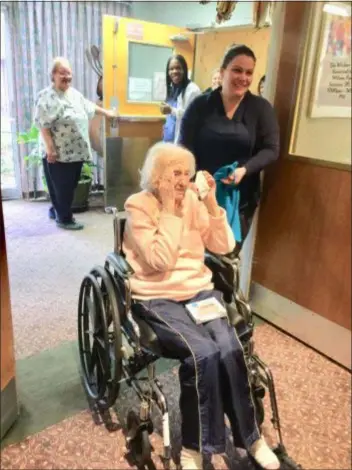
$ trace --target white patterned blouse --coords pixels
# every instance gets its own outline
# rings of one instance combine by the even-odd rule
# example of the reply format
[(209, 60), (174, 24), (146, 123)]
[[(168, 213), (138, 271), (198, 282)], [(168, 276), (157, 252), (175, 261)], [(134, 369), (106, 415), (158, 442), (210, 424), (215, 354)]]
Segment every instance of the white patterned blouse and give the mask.
[[(59, 162), (68, 162), (87, 161), (91, 159), (91, 146), (89, 136), (89, 120), (93, 118), (96, 110), (96, 104), (88, 100), (77, 90), (71, 87), (67, 91), (63, 92), (56, 90), (52, 85), (39, 92), (35, 108), (34, 124), (39, 128), (49, 128), (51, 132)], [(41, 153), (45, 158), (45, 146), (41, 137), (40, 142)]]

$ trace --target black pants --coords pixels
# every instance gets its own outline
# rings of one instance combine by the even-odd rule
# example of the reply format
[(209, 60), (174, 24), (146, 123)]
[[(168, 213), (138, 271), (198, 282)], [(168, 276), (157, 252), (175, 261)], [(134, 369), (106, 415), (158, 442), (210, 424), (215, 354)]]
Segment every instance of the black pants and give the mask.
[(145, 320), (156, 333), (162, 350), (163, 356), (181, 361), (179, 376), (181, 390), (180, 405), (182, 421), (182, 446), (209, 454), (225, 452), (225, 424), (224, 415), (227, 415), (231, 424), (235, 442), (248, 449), (261, 435), (256, 422), (254, 405), (243, 350), (235, 330), (225, 318), (198, 325), (194, 322), (185, 309), (185, 303), (213, 296), (222, 302), (222, 294), (217, 291), (203, 291), (194, 298), (186, 302), (177, 302), (166, 299), (145, 301), (136, 305), (136, 314)]
[(250, 230), (254, 216), (257, 207), (257, 203), (252, 203), (244, 206), (240, 207), (239, 212), (241, 228), (242, 240), (241, 242), (236, 242), (236, 247), (235, 249), (238, 255)]
[(83, 162), (73, 162), (61, 163), (63, 162), (49, 163), (45, 157), (43, 163), (44, 174), (46, 179), (49, 195), (54, 209), (56, 213), (56, 221), (60, 223), (69, 223), (73, 220), (71, 208), (74, 196), (74, 192), (80, 178)]

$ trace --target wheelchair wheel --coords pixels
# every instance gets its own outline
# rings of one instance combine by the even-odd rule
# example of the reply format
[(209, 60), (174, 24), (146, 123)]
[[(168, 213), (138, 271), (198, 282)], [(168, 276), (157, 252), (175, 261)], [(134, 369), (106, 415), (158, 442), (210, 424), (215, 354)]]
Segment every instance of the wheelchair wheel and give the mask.
[(114, 285), (109, 274), (103, 267), (95, 267), (83, 280), (80, 291), (78, 314), (78, 328), (79, 350), (84, 386), (89, 397), (102, 407), (107, 408), (113, 405), (118, 395), (122, 371), (121, 364), (121, 348), (122, 344), (119, 315)]

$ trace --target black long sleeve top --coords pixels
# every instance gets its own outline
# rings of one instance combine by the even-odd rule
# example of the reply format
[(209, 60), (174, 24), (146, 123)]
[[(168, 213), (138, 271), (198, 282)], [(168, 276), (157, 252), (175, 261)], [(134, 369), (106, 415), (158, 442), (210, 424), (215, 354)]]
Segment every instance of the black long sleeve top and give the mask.
[(260, 183), (259, 175), (261, 170), (277, 159), (279, 154), (279, 129), (275, 113), (270, 103), (264, 98), (254, 95), (248, 91), (236, 111), (232, 119), (227, 118), (221, 95), (221, 88), (201, 95), (194, 100), (186, 110), (181, 123), (180, 135), (178, 143), (189, 149), (196, 157), (197, 170), (206, 170), (213, 174), (221, 167), (237, 162), (239, 167), (246, 167), (246, 174), (239, 186), (241, 198), (241, 206), (251, 203), (257, 203), (259, 199)]

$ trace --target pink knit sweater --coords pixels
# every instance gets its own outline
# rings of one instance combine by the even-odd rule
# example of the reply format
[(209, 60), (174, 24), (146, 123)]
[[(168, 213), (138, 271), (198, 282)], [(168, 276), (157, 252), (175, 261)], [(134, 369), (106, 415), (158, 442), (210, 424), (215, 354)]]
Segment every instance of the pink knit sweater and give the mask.
[(145, 300), (164, 298), (177, 301), (186, 300), (191, 298), (201, 291), (213, 289), (211, 272), (204, 264), (204, 255), (205, 247), (216, 254), (227, 254), (235, 248), (235, 240), (226, 219), (226, 214), (222, 208), (220, 217), (211, 217), (204, 204), (198, 200), (193, 191), (188, 190), (185, 196), (183, 209), (181, 217), (162, 212), (160, 203), (152, 193), (145, 191), (132, 195), (126, 202), (127, 220), (123, 246), (127, 260), (135, 272), (131, 279), (131, 287), (134, 298)]

